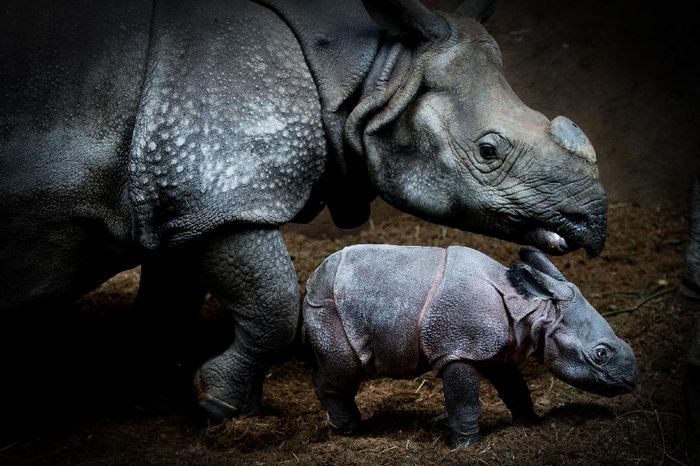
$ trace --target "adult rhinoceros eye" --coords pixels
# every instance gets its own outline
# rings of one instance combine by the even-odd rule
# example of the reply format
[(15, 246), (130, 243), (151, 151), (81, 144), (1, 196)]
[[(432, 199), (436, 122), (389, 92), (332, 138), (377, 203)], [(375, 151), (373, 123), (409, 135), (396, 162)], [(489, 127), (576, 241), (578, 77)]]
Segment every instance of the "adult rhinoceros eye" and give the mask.
[(482, 136), (474, 142), (478, 148), (480, 161), (492, 167), (494, 161), (503, 161), (507, 156), (511, 148), (510, 143), (501, 135), (495, 132), (491, 132)]
[(481, 143), (479, 147), (480, 156), (485, 160), (494, 160), (498, 159), (498, 154), (496, 149), (493, 145), (486, 143)]
[(595, 349), (594, 359), (597, 364), (603, 364), (608, 361), (609, 357), (609, 356), (608, 352), (606, 348), (602, 346), (600, 346)]

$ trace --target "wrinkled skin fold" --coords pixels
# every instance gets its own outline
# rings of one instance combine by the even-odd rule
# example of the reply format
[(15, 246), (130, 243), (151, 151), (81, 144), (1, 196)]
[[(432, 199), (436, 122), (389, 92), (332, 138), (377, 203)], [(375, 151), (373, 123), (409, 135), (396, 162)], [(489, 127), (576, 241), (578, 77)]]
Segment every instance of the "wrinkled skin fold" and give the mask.
[(498, 46), (479, 22), (493, 11), (489, 2), (467, 1), (451, 12), (433, 12), (416, 0), (359, 1), (303, 0), (209, 0), (72, 2), (69, 6), (46, 0), (10, 1), (0, 27), (0, 83), (4, 92), (0, 112), (0, 308), (18, 311), (79, 297), (118, 272), (141, 264), (143, 273), (137, 305), (150, 313), (146, 331), (167, 356), (179, 344), (162, 329), (196, 314), (207, 291), (215, 295), (235, 322), (235, 342), (200, 368), (195, 378), (199, 402), (216, 418), (258, 413), (265, 372), (293, 342), (298, 316), (299, 295), (293, 266), (278, 229), (284, 223), (309, 221), (326, 206), (339, 226), (357, 226), (368, 220), (370, 203), (377, 195), (401, 210), (436, 223), (530, 244), (559, 255), (582, 247), (595, 256), (604, 246), (607, 201), (598, 178), (595, 150), (581, 129), (564, 117), (549, 118), (521, 103), (504, 78)]

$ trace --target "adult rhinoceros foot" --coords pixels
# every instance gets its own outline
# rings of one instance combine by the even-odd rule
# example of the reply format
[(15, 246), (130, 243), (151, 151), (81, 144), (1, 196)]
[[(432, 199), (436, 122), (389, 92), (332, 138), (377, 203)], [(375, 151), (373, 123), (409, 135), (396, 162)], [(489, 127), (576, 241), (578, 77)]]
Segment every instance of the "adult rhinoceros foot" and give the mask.
[(199, 405), (203, 408), (207, 415), (213, 419), (218, 420), (223, 420), (232, 418), (237, 416), (239, 410), (225, 402), (222, 401), (205, 394), (199, 401)]
[(262, 408), (260, 401), (260, 393), (257, 389), (240, 408), (236, 405), (231, 404), (236, 397), (206, 386), (200, 370), (197, 372), (194, 383), (199, 405), (205, 412), (209, 418), (217, 421), (221, 421), (241, 416), (253, 416), (260, 415)]
[[(262, 410), (261, 402), (262, 394), (262, 379), (265, 371), (258, 370), (244, 371), (236, 370), (232, 364), (230, 368), (236, 372), (245, 372), (250, 373), (246, 380), (239, 380), (226, 370), (222, 371), (211, 364), (218, 360), (214, 359), (202, 367), (195, 376), (194, 383), (195, 391), (199, 404), (210, 418), (218, 421), (243, 416), (255, 416), (260, 414)], [(239, 370), (241, 365), (235, 365)]]
[(225, 393), (232, 391), (222, 389), (226, 382), (223, 380), (219, 380), (220, 384), (215, 382), (216, 376), (212, 377), (213, 374), (207, 374), (207, 368), (205, 366), (196, 373), (194, 381), (194, 386), (199, 405), (203, 408), (209, 417), (216, 420), (224, 420), (239, 416), (240, 408), (232, 404), (233, 393)]

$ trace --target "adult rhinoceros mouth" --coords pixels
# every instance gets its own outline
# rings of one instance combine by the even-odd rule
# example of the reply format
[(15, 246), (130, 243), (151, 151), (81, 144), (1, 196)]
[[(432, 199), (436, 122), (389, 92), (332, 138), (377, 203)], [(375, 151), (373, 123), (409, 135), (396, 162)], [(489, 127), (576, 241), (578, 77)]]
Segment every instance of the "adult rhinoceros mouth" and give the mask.
[(524, 241), (550, 254), (561, 255), (582, 248), (586, 250), (590, 256), (596, 256), (601, 253), (605, 242), (605, 220), (604, 216), (594, 221), (586, 220), (562, 214), (547, 223), (531, 227), (526, 232)]
[(574, 250), (574, 244), (567, 241), (563, 236), (556, 232), (542, 227), (536, 227), (528, 232), (525, 238), (527, 242), (550, 254), (564, 254), (573, 250)]

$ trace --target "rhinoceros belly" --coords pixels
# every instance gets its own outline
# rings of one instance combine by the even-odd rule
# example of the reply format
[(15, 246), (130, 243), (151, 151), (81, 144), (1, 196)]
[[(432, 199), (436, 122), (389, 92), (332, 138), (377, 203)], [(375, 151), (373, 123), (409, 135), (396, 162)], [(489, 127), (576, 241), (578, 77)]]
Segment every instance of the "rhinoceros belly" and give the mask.
[(326, 150), (318, 93), (294, 35), (280, 18), (269, 9), (246, 1), (215, 0), (204, 2), (160, 2), (154, 17), (148, 73), (133, 139), (130, 163), (130, 196), (135, 209), (136, 237), (143, 246), (151, 248), (187, 240), (226, 223), (282, 224), (294, 218), (308, 200), (313, 186), (324, 171)]

